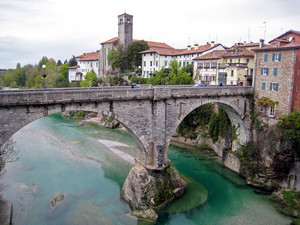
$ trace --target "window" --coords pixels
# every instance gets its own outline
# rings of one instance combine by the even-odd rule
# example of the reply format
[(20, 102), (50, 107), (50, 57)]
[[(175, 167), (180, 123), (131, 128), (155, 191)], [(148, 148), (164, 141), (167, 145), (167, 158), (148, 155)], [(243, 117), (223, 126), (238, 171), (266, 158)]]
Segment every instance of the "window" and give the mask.
[(246, 59), (246, 63), (249, 63), (249, 59)]
[(127, 23), (130, 23), (130, 18), (127, 18)]
[(123, 19), (120, 19), (120, 23), (123, 23)]
[(231, 76), (235, 75), (234, 74), (234, 71), (232, 69), (231, 71)]
[(204, 67), (206, 68), (210, 68), (210, 62), (204, 62)]
[(275, 53), (274, 55), (273, 53), (273, 57), (272, 60), (275, 61), (281, 61), (281, 53)]
[(273, 43), (273, 47), (277, 47), (277, 43)]
[(167, 58), (167, 56), (164, 57)]
[(212, 68), (216, 68), (217, 66), (217, 62), (212, 62), (211, 65)]
[(179, 67), (181, 67), (181, 60), (179, 63)]
[(164, 66), (167, 67), (167, 60), (164, 61)]
[(149, 71), (147, 71), (147, 78), (149, 78)]
[(198, 68), (199, 67), (203, 68), (203, 62), (198, 62), (197, 66), (198, 64)]
[(278, 83), (270, 83), (270, 91), (278, 91), (279, 85)]
[(144, 71), (144, 78), (146, 75), (146, 71)]
[(146, 67), (146, 61), (144, 61), (144, 67)]
[(266, 83), (264, 82), (262, 82), (262, 90), (265, 90), (266, 88)]
[(278, 68), (274, 68), (273, 73), (273, 74), (275, 77), (278, 73)]
[(152, 53), (150, 53), (150, 56), (152, 56)]
[(185, 67), (185, 62), (183, 62), (183, 67)]
[(268, 68), (262, 67), (261, 70), (261, 75), (268, 75)]
[(158, 61), (156, 61), (156, 68), (158, 65)]
[(264, 54), (264, 62), (267, 62), (268, 60), (268, 54)]
[(275, 104), (274, 106), (270, 106), (270, 108), (269, 115), (273, 117), (274, 115), (275, 117)]
[(150, 61), (150, 67), (152, 67), (152, 61)]

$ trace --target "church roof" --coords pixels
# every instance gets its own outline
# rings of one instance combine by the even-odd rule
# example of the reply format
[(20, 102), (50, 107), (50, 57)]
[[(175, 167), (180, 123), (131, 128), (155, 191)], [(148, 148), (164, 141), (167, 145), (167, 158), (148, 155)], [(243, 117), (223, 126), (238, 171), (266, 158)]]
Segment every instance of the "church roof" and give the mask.
[(84, 54), (77, 57), (75, 58), (80, 58), (79, 61), (92, 61), (97, 60), (99, 59), (99, 55), (98, 52), (93, 52), (89, 53), (84, 53)]

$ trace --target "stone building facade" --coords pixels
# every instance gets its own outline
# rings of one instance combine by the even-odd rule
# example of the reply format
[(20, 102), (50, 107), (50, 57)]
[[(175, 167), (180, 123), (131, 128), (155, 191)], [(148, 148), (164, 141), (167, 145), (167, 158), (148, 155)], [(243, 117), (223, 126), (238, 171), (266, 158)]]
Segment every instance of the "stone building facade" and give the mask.
[[(269, 42), (269, 45), (264, 45), (263, 40), (261, 43), (260, 48), (254, 49), (255, 53), (255, 94), (258, 105), (257, 105), (262, 115), (278, 119), (282, 116), (296, 110), (300, 110), (300, 36), (300, 32), (292, 30)], [(297, 39), (299, 43), (296, 42)]]

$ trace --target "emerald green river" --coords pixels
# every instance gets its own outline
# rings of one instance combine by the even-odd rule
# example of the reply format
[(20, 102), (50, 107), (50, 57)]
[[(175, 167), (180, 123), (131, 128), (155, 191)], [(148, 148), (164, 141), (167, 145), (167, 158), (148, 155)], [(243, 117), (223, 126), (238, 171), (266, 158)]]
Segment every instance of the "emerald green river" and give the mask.
[[(125, 131), (121, 129), (113, 130), (90, 124), (80, 125), (80, 120), (62, 118), (60, 114), (54, 114), (31, 123), (16, 133), (3, 148), (14, 151), (13, 160), (7, 163), (1, 175), (1, 193), (4, 198), (12, 202), (14, 210), (13, 221), (15, 225), (24, 224), (28, 225), (77, 224), (144, 224), (129, 216), (130, 208), (120, 197), (120, 190), (132, 166), (131, 163), (137, 153), (137, 147), (132, 137)], [(269, 195), (258, 190), (245, 185), (245, 181), (233, 172), (225, 168), (219, 163), (217, 158), (203, 153), (199, 150), (171, 145), (168, 150), (168, 157), (179, 172), (190, 180), (185, 196), (172, 204), (166, 209), (159, 212), (159, 218), (156, 224), (174, 224), (178, 225), (201, 224), (219, 225), (226, 224), (243, 224), (281, 225), (289, 224), (291, 219), (278, 213), (269, 199)], [(52, 208), (49, 200), (62, 193), (66, 195), (65, 199), (56, 207)]]

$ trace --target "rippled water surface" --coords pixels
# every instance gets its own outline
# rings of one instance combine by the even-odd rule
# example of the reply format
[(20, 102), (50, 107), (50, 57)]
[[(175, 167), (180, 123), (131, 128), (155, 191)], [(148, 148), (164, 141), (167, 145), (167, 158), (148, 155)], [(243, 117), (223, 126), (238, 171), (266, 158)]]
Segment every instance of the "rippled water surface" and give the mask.
[[(128, 216), (130, 209), (120, 198), (120, 190), (130, 170), (133, 157), (138, 153), (133, 138), (123, 130), (112, 130), (92, 125), (79, 126), (80, 121), (61, 118), (60, 114), (55, 114), (38, 120), (25, 127), (12, 137), (14, 150), (18, 152), (16, 161), (6, 164), (5, 171), (1, 176), (2, 196), (13, 202), (14, 210), (14, 224), (28, 224), (32, 225), (53, 224), (137, 224), (137, 221)], [(213, 225), (218, 224), (288, 224), (291, 220), (278, 213), (269, 201), (268, 196), (260, 194), (257, 190), (246, 186), (243, 179), (200, 152), (195, 150), (172, 146), (168, 149), (168, 156), (176, 168), (191, 181), (185, 198), (159, 213), (159, 219), (157, 224), (209, 224)], [(63, 192), (66, 196), (64, 202), (53, 209), (50, 205), (50, 199)], [(204, 203), (192, 197), (199, 194)]]

